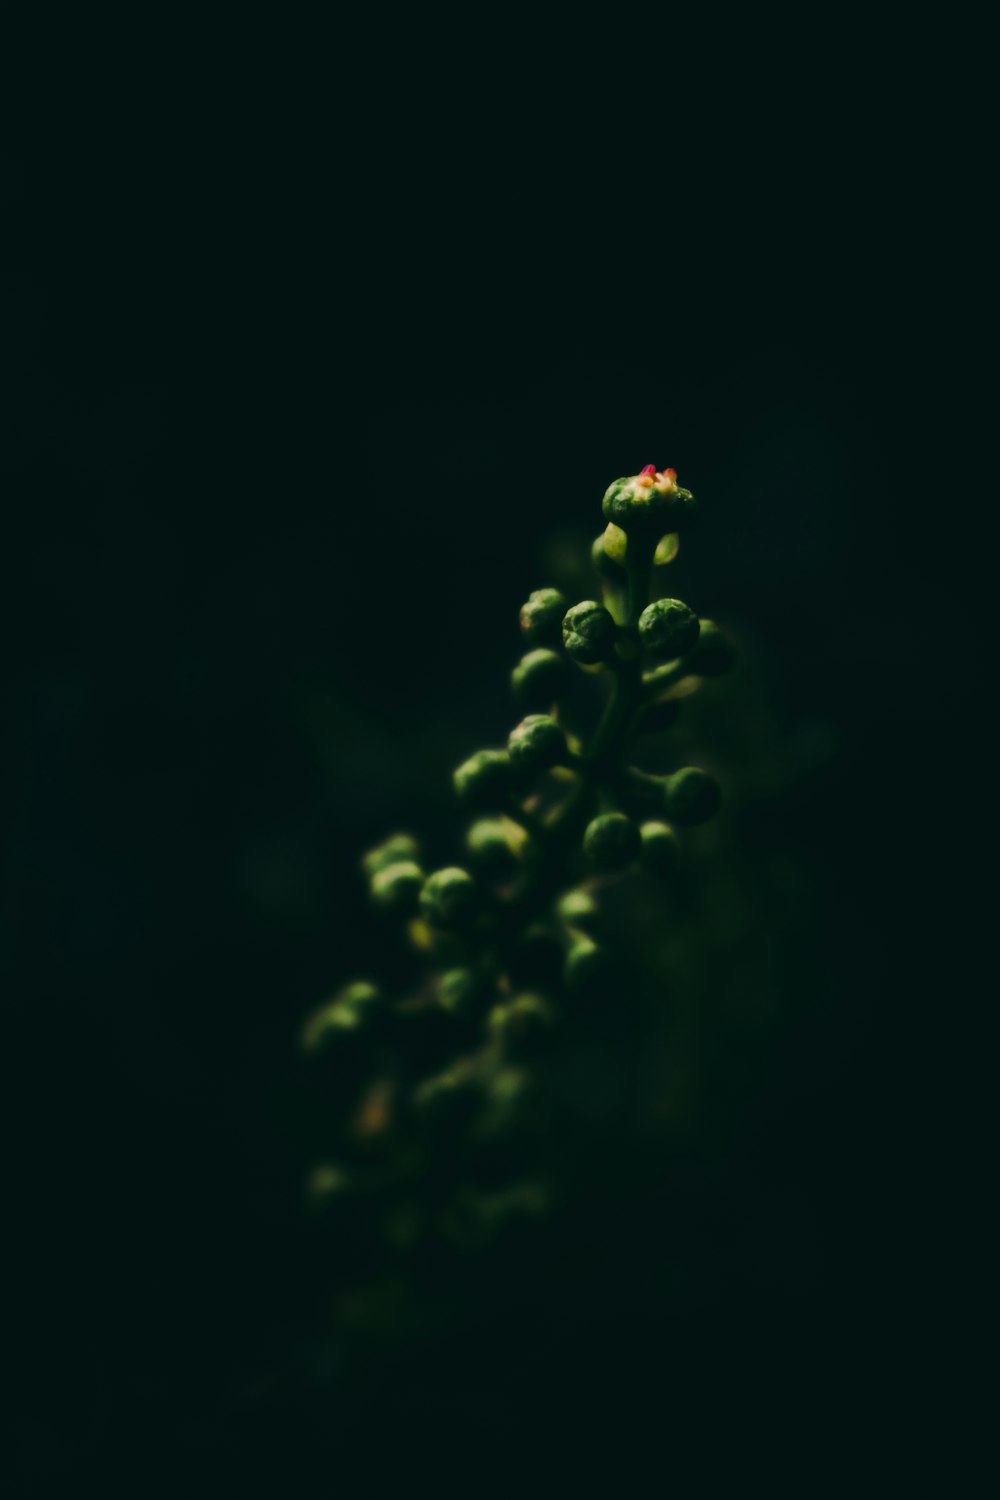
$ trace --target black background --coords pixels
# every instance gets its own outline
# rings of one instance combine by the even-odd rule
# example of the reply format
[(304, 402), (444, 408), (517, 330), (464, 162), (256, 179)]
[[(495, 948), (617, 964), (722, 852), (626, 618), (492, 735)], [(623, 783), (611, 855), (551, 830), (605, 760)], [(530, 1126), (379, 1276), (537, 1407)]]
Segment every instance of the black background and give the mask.
[[(416, 820), (446, 843), (447, 770), (506, 724), (503, 680), (516, 649), (515, 606), (540, 581), (546, 539), (566, 527), (596, 531), (603, 485), (649, 462), (674, 465), (701, 498), (707, 520), (689, 576), (699, 611), (734, 621), (754, 644), (782, 735), (832, 746), (790, 797), (777, 835), (820, 871), (827, 904), (811, 964), (825, 997), (786, 1038), (750, 1139), (734, 1149), (716, 1205), (723, 1236), (748, 1178), (820, 1247), (803, 1292), (767, 1291), (722, 1255), (711, 1309), (670, 1347), (651, 1350), (638, 1332), (595, 1358), (595, 1384), (617, 1385), (619, 1359), (641, 1372), (638, 1417), (614, 1406), (603, 1440), (619, 1462), (678, 1452), (700, 1413), (706, 1454), (727, 1445), (770, 1464), (808, 1432), (805, 1493), (838, 1463), (921, 1464), (942, 1437), (942, 1368), (956, 1368), (954, 1282), (939, 1271), (961, 1198), (961, 1156), (943, 1143), (962, 1064), (961, 971), (940, 942), (962, 907), (947, 825), (966, 826), (965, 778), (979, 775), (969, 719), (981, 664), (972, 620), (976, 548), (948, 528), (948, 365), (939, 352), (951, 277), (928, 253), (921, 208), (881, 134), (847, 143), (808, 132), (797, 151), (733, 159), (704, 141), (692, 179), (632, 192), (600, 152), (571, 181), (555, 146), (530, 187), (499, 138), (460, 153), (453, 128), (377, 150), (371, 170), (340, 138), (285, 147), (231, 136), (84, 147), (71, 135), (4, 168), (9, 258), (4, 303), (5, 846), (4, 956), (15, 1195), (14, 1373), (22, 1395), (14, 1466), (28, 1495), (91, 1482), (112, 1493), (323, 1492), (367, 1453), (325, 1450), (295, 1374), (326, 1294), (298, 1200), (304, 1149), (294, 1030), (305, 1009), (344, 974), (365, 968), (375, 935), (356, 876), (356, 854), (388, 827)], [(567, 1409), (557, 1450), (587, 1446)], [(762, 1207), (760, 1234), (781, 1233)]]

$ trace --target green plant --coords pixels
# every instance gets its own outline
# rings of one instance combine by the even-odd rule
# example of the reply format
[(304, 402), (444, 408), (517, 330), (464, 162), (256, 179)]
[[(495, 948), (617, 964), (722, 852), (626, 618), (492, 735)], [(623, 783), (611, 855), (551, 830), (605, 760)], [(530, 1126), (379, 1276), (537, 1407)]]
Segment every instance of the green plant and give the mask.
[(667, 912), (683, 865), (686, 831), (711, 819), (721, 803), (717, 781), (699, 766), (652, 770), (636, 764), (651, 744), (670, 762), (662, 737), (699, 681), (729, 669), (733, 651), (719, 627), (664, 593), (664, 575), (695, 515), (695, 500), (670, 471), (650, 467), (610, 485), (602, 501), (606, 528), (592, 548), (599, 597), (573, 603), (553, 587), (535, 591), (519, 611), (526, 652), (512, 671), (511, 690), (525, 713), (502, 746), (478, 751), (454, 771), (454, 791), (468, 817), (461, 862), (427, 871), (415, 838), (395, 833), (362, 858), (373, 902), (397, 918), (414, 955), (414, 983), (406, 994), (391, 996), (369, 981), (353, 981), (309, 1017), (301, 1034), (305, 1051), (330, 1069), (331, 1154), (310, 1176), (310, 1201), (338, 1224), (338, 1241), (354, 1275), (340, 1306), (341, 1320), (397, 1328), (442, 1298), (447, 1302), (448, 1259), (490, 1246), (584, 1196), (635, 1127), (635, 1064), (642, 1051), (642, 953), (621, 941), (607, 908), (614, 888), (635, 878), (658, 886), (657, 911)]

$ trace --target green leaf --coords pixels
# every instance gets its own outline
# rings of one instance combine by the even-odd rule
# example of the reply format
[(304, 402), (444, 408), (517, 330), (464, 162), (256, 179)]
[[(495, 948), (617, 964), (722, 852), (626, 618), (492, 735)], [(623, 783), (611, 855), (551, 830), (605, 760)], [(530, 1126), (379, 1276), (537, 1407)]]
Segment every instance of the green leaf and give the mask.
[(679, 549), (679, 537), (677, 533), (668, 533), (661, 538), (656, 547), (654, 555), (654, 565), (661, 566), (670, 563), (677, 556)]

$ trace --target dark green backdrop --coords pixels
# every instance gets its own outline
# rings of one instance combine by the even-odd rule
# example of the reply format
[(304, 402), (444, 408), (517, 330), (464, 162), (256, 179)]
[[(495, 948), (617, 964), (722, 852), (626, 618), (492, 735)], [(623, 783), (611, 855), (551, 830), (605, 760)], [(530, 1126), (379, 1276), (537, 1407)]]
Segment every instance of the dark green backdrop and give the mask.
[[(649, 462), (674, 465), (704, 503), (684, 582), (699, 612), (731, 621), (750, 644), (789, 781), (761, 837), (805, 870), (813, 894), (808, 941), (788, 971), (787, 1014), (748, 1125), (711, 1177), (680, 1194), (701, 1299), (685, 1324), (594, 1335), (592, 1394), (632, 1373), (639, 1407), (612, 1402), (603, 1439), (613, 1452), (669, 1455), (698, 1433), (738, 1432), (765, 1453), (806, 1431), (815, 1464), (877, 1437), (883, 1462), (920, 1398), (941, 1318), (923, 1271), (942, 1213), (930, 1124), (941, 978), (924, 914), (934, 819), (925, 768), (961, 740), (979, 663), (962, 579), (927, 542), (939, 530), (934, 369), (922, 363), (918, 278), (892, 239), (859, 239), (812, 200), (751, 236), (726, 215), (639, 245), (607, 230), (632, 209), (574, 199), (578, 232), (538, 233), (536, 205), (457, 200), (316, 185), (312, 168), (249, 158), (227, 174), (192, 153), (86, 155), (70, 143), (10, 171), (11, 269), (4, 282), (4, 633), (6, 1074), (14, 1108), (15, 1375), (23, 1401), (16, 1462), (27, 1494), (89, 1482), (115, 1494), (316, 1492), (364, 1454), (370, 1431), (330, 1457), (301, 1379), (327, 1287), (298, 1203), (308, 1124), (292, 1040), (301, 1013), (342, 976), (367, 969), (374, 933), (356, 874), (357, 851), (400, 820), (445, 843), (449, 771), (465, 752), (505, 731), (517, 602), (545, 579), (546, 545), (574, 527), (593, 535), (604, 484)], [(594, 1414), (581, 1419), (554, 1376), (552, 1429), (584, 1459)], [(421, 1441), (440, 1458), (468, 1416), (448, 1406)], [(391, 655), (400, 614), (426, 617), (413, 649)], [(486, 1450), (516, 1439), (485, 1427)], [(938, 884), (937, 920), (953, 897)]]

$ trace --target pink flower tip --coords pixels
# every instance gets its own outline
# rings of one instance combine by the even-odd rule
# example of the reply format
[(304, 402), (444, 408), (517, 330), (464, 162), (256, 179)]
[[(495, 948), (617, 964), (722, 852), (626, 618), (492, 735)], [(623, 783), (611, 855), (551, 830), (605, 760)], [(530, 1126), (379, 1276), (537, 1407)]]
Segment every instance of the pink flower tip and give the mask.
[(640, 476), (655, 476), (656, 472), (655, 466), (653, 464), (649, 464), (640, 471)]

